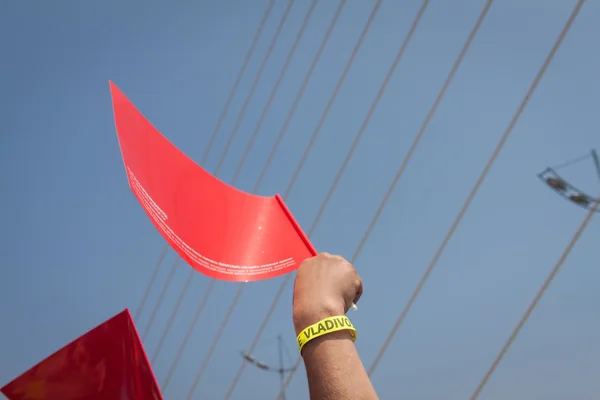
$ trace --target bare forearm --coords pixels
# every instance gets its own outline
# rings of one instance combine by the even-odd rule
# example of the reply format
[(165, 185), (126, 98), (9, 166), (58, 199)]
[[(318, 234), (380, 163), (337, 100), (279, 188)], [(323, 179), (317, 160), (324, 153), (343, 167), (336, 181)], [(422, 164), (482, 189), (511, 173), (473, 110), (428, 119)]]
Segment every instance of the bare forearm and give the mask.
[(328, 334), (312, 340), (304, 346), (302, 353), (307, 372), (311, 400), (374, 400), (378, 398), (348, 332), (341, 331)]

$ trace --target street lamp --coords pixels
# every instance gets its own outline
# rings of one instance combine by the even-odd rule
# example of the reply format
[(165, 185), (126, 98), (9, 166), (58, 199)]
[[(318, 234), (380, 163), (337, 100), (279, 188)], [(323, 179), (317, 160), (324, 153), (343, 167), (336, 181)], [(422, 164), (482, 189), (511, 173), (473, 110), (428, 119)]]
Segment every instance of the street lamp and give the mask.
[(284, 368), (283, 355), (284, 350), (287, 352), (289, 357), (291, 357), (288, 350), (283, 341), (281, 335), (277, 336), (278, 341), (278, 345), (279, 367), (274, 367), (267, 364), (258, 360), (250, 354), (245, 352), (241, 352), (242, 357), (247, 361), (256, 367), (260, 369), (265, 371), (278, 373), (280, 377), (280, 382), (281, 386), (279, 399), (285, 400), (285, 376), (288, 372), (292, 372), (294, 369), (294, 367), (288, 368)]
[[(583, 161), (588, 158), (592, 158), (599, 179), (600, 181), (600, 162), (597, 154), (595, 150), (592, 150), (591, 153), (584, 156), (561, 165), (557, 167), (549, 167), (537, 175), (543, 181), (558, 194), (576, 204), (589, 210), (591, 210), (596, 199), (593, 197), (576, 188), (558, 174), (555, 170)], [(600, 213), (600, 208), (595, 211)]]

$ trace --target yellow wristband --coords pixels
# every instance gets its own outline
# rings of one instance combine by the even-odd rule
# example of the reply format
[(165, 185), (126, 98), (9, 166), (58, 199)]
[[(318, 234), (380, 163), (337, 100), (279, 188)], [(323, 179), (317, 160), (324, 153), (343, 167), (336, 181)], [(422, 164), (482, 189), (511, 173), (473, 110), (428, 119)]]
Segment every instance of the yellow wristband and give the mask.
[(305, 344), (314, 339), (332, 332), (348, 330), (351, 336), (353, 343), (356, 339), (357, 334), (356, 330), (350, 321), (347, 316), (336, 316), (326, 318), (302, 330), (297, 337), (297, 342), (300, 353)]

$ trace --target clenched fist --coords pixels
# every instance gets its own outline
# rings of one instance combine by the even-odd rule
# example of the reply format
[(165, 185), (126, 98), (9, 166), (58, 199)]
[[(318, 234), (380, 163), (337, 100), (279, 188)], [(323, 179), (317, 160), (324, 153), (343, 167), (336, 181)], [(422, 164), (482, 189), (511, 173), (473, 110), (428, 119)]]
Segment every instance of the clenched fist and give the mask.
[(297, 335), (308, 326), (328, 317), (345, 315), (354, 301), (355, 305), (362, 294), (363, 288), (361, 280), (353, 266), (341, 256), (337, 256), (326, 253), (321, 253), (315, 257), (305, 260), (300, 266), (295, 280), (293, 298), (293, 321)]

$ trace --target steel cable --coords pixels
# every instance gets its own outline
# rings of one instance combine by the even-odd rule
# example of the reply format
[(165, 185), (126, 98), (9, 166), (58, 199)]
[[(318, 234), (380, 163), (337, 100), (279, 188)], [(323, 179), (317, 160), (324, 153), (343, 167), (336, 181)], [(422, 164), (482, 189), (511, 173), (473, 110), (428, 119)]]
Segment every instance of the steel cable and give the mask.
[(158, 275), (158, 273), (168, 251), (168, 245), (164, 246), (158, 258), (154, 269), (149, 283), (146, 288), (142, 297), (142, 299), (138, 308), (135, 315), (134, 320), (138, 321), (144, 308), (146, 302), (148, 298), (152, 287)]
[[(470, 33), (463, 47), (451, 69), (441, 89), (415, 137), (409, 150), (403, 160), (375, 213), (354, 252), (350, 262), (355, 263), (371, 233), (374, 227), (378, 221), (398, 182), (403, 174), (419, 143), (428, 125), (436, 111), (453, 79), (485, 17), (493, 1), (494, 0), (488, 0)], [(287, 378), (282, 390), (285, 390), (293, 378), (302, 360), (300, 356), (296, 360), (293, 371)]]
[(592, 155), (588, 153), (588, 154), (579, 157), (568, 161), (556, 166), (552, 167), (555, 171), (577, 163), (585, 160), (592, 157)]
[[(234, 135), (245, 113), (245, 108), (249, 103), (254, 93), (255, 89), (260, 81), (265, 67), (271, 56), (273, 50), (278, 40), (295, 0), (289, 0), (288, 5), (278, 25), (276, 32), (271, 41), (258, 72), (254, 80), (251, 90), (247, 96), (244, 105), (237, 118), (236, 127), (229, 136), (230, 140)], [(177, 301), (168, 319), (151, 359), (151, 363), (154, 363), (159, 354), (181, 306), (193, 279), (198, 271), (191, 269), (182, 291), (180, 291)], [(214, 282), (212, 280), (208, 286), (200, 304), (205, 305), (214, 286)], [(222, 152), (221, 160), (224, 160), (230, 150), (230, 146), (226, 146)], [(221, 161), (214, 171), (214, 175), (217, 176), (223, 165)], [(158, 309), (162, 300), (156, 305)], [(283, 71), (285, 74), (286, 65)], [(202, 311), (196, 313), (200, 315)]]
[(148, 322), (144, 331), (142, 335), (142, 342), (144, 342), (156, 317), (161, 304), (164, 298), (177, 269), (177, 266), (181, 260), (178, 256), (173, 263), (170, 270), (164, 285), (160, 293), (156, 303), (152, 311)]
[[(254, 52), (263, 30), (276, 0), (269, 0), (268, 6), (259, 25), (259, 27), (255, 34), (251, 45), (245, 57), (244, 61), (229, 95), (225, 105), (221, 113), (216, 126), (210, 138), (201, 160), (200, 165), (204, 165), (213, 146), (214, 142), (226, 115), (230, 105), (234, 97), (242, 77)], [(158, 260), (150, 281), (146, 288), (136, 315), (135, 320), (139, 319), (153, 285), (170, 245), (166, 242), (158, 258)]]
[[(336, 23), (347, 0), (341, 0), (337, 10), (317, 52), (294, 101), (293, 105), (273, 147), (263, 169), (263, 172), (268, 168), (273, 158), (279, 143), (285, 133), (290, 120), (294, 113), (300, 99), (311, 77)], [(233, 300), (217, 333), (216, 338), (211, 345), (199, 370), (192, 384), (190, 393), (193, 393), (215, 349), (224, 330), (243, 291), (244, 284), (242, 284), (236, 293)], [(170, 380), (187, 344), (199, 316), (199, 309), (195, 315), (170, 369), (165, 384), (165, 388)], [(257, 135), (253, 135), (246, 149), (248, 153), (255, 140)], [(259, 177), (252, 191), (253, 193), (257, 192), (262, 179)], [(245, 163), (245, 158), (242, 158), (237, 170), (241, 170), (241, 166)], [(215, 282), (216, 281), (212, 280), (209, 286), (211, 292)], [(266, 108), (270, 106), (270, 101), (268, 101)], [(260, 175), (264, 177), (264, 172)]]
[(492, 364), (478, 385), (470, 399), (475, 400), (479, 397), (485, 386), (524, 325), (530, 316), (547, 289), (557, 274), (575, 245), (591, 220), (597, 209), (600, 202), (600, 196), (595, 202), (568, 245), (548, 276), (540, 289), (522, 317)]
[[(262, 112), (259, 121), (253, 133), (245, 150), (245, 154), (248, 154), (256, 139), (261, 126), (270, 108), (272, 101), (275, 96), (292, 60), (298, 45), (304, 34), (306, 28), (316, 5), (318, 0), (313, 0), (294, 42), (287, 56), (279, 76), (270, 93), (269, 98)], [(183, 354), (184, 349), (208, 299), (214, 288), (216, 281), (211, 280), (188, 329), (173, 361), (170, 367), (163, 386), (163, 390), (167, 387)], [(197, 273), (192, 270), (178, 301), (169, 319), (170, 323), (168, 323), (155, 352), (153, 359), (157, 356), (161, 349), (169, 329), (170, 325), (175, 318), (181, 305), (182, 300), (186, 293), (190, 282)], [(242, 157), (236, 170), (240, 171), (246, 161), (246, 157)], [(288, 15), (293, 1), (288, 4), (288, 8), (282, 20), (284, 22)], [(232, 180), (231, 185), (235, 184), (239, 175), (236, 173)], [(278, 31), (280, 31), (284, 23), (280, 23)], [(270, 50), (274, 49), (274, 43), (271, 44)], [(226, 156), (228, 148), (222, 153)], [(215, 174), (220, 170), (219, 166)], [(256, 78), (260, 78), (260, 73)]]
[(469, 195), (439, 248), (436, 252), (433, 259), (423, 275), (405, 307), (398, 318), (371, 366), (368, 370), (369, 377), (371, 376), (385, 353), (392, 339), (405, 318), (412, 305), (416, 299), (456, 229), (470, 205), (478, 190), (503, 147), (543, 76), (581, 7), (583, 0), (579, 0), (572, 14), (560, 35), (557, 39), (538, 73), (535, 78), (516, 112), (502, 136), (490, 159), (488, 161), (476, 183)]
[[(269, 59), (286, 21), (289, 15), (289, 12), (295, 0), (288, 0), (288, 5), (280, 21), (276, 31), (270, 43), (268, 50), (263, 58), (262, 64), (254, 80), (251, 91), (246, 98), (245, 105), (249, 102), (261, 78), (265, 67)], [(192, 280), (196, 273), (195, 269), (191, 269), (183, 290), (179, 294), (176, 304), (166, 323), (165, 328), (160, 338), (156, 349), (152, 358), (152, 362), (154, 362), (164, 342), (176, 315), (176, 311), (180, 308), (186, 293), (190, 286)], [(166, 293), (166, 287), (170, 284), (170, 280), (167, 280), (163, 289), (162, 294), (153, 311), (153, 315), (146, 329), (148, 331), (164, 298), (164, 293)], [(222, 152), (220, 160), (224, 160), (230, 150), (230, 146), (226, 146)], [(214, 172), (215, 177), (219, 173), (223, 163), (220, 161)], [(237, 116), (237, 121), (240, 122), (246, 109), (244, 107)], [(231, 139), (237, 129), (234, 129), (228, 138)], [(209, 147), (204, 155), (207, 159)], [(207, 160), (203, 156), (203, 161)]]
[[(379, 6), (379, 3), (376, 5), (367, 25), (363, 31), (359, 40), (343, 72), (317, 127), (313, 133), (306, 150), (294, 174), (296, 177), (302, 168), (311, 149), (314, 144), (330, 108), (333, 103), (354, 59)], [(206, 365), (218, 343), (223, 332), (228, 323), (229, 319), (232, 314), (246, 284), (241, 284), (223, 322), (220, 327), (219, 332), (213, 342), (203, 365)], [(300, 90), (299, 96), (304, 89), (318, 57), (320, 56), (320, 52), (324, 46), (323, 44), (316, 57)], [(293, 186), (295, 179), (292, 180), (285, 191), (283, 198), (287, 198)], [(298, 96), (292, 107), (288, 116), (292, 115), (293, 111), (297, 105)], [(344, 3), (341, 3), (335, 18), (332, 22), (332, 27)], [(194, 389), (197, 384), (200, 378), (194, 379)], [(284, 129), (286, 129), (289, 118), (284, 125)], [(201, 367), (200, 376), (205, 369)], [(276, 148), (277, 142), (274, 146)], [(273, 155), (274, 151), (270, 153)]]
[[(332, 196), (344, 173), (346, 168), (376, 109), (390, 80), (414, 33), (429, 2), (425, 0), (422, 4), (395, 58), (379, 90), (368, 111), (362, 124), (357, 133), (345, 159), (340, 168), (317, 214), (313, 223), (306, 234), (310, 237), (316, 228)], [(285, 277), (273, 302), (250, 348), (250, 352), (258, 341), (283, 293), (284, 289), (291, 278), (291, 273)], [(226, 395), (226, 399), (230, 398), (236, 385), (242, 374), (246, 363), (243, 361)], [(299, 174), (297, 172), (292, 179), (291, 186)], [(278, 396), (281, 396), (285, 388), (284, 386)], [(306, 151), (302, 159), (305, 160), (307, 156)], [(292, 369), (292, 376), (297, 366)]]
[[(327, 114), (349, 70), (351, 64), (355, 57), (362, 42), (379, 6), (379, 1), (376, 5), (367, 25), (361, 36), (341, 77), (323, 114), (319, 123), (310, 140), (304, 155), (297, 168), (295, 173), (296, 177), (305, 162), (307, 155), (314, 143), (316, 139)], [(241, 295), (245, 284), (241, 284), (239, 288), (233, 302), (230, 307), (215, 339), (203, 364), (207, 364), (213, 351), (216, 346)], [(188, 395), (188, 399), (192, 395), (199, 380), (197, 375)], [(293, 179), (282, 197), (286, 198), (293, 185)], [(306, 78), (301, 90), (302, 92), (307, 81)], [(204, 368), (201, 368), (199, 376), (201, 377)], [(297, 104), (297, 100), (292, 107), (294, 109)], [(340, 4), (339, 12), (343, 4)], [(313, 69), (311, 65), (310, 75)], [(250, 351), (253, 351), (254, 344)], [(314, 67), (315, 62), (312, 63)], [(276, 143), (274, 147), (278, 144)]]

